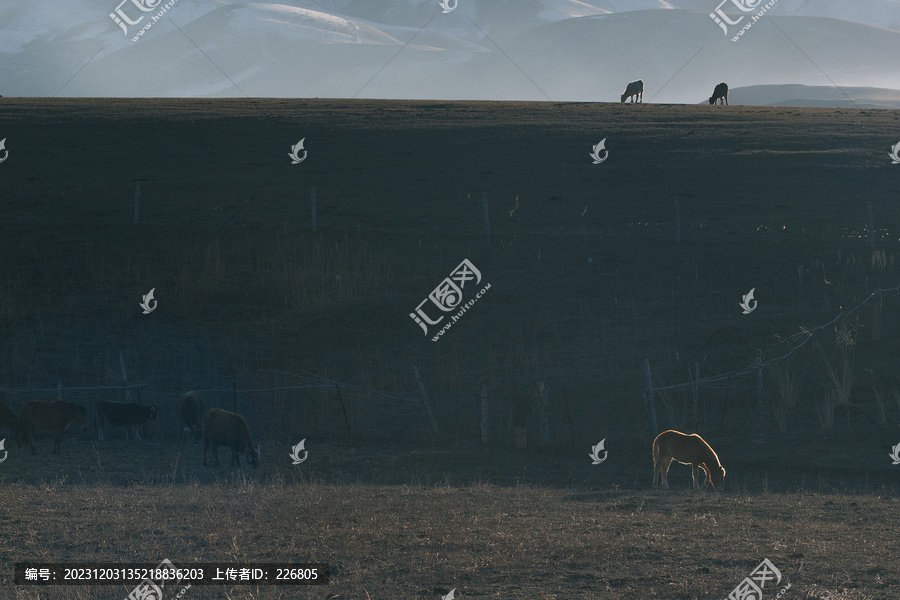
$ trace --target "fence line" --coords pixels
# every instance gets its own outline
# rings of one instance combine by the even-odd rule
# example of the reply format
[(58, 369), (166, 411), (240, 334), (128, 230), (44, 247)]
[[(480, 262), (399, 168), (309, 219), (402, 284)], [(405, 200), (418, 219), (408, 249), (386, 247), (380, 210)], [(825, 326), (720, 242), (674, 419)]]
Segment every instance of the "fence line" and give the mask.
[(336, 385), (345, 390), (349, 389), (378, 394), (387, 398), (397, 400), (402, 400), (414, 403), (421, 403), (421, 398), (377, 389), (329, 379), (316, 375), (302, 376), (287, 372), (270, 369), (265, 370), (309, 380), (310, 384), (303, 385), (285, 386), (265, 388), (229, 389), (230, 388), (192, 389), (198, 393), (238, 393), (247, 394), (303, 389), (315, 389), (334, 388)]
[[(757, 418), (761, 419), (763, 411), (763, 386), (762, 373), (765, 368), (790, 357), (810, 341), (815, 333), (856, 312), (875, 297), (882, 299), (885, 293), (900, 291), (900, 285), (886, 289), (876, 289), (854, 307), (848, 310), (841, 310), (839, 314), (827, 323), (810, 329), (802, 328), (801, 332), (792, 335), (768, 347), (770, 349), (789, 342), (803, 335), (802, 340), (781, 356), (763, 361), (762, 350), (757, 350), (757, 356), (753, 363), (738, 371), (732, 371), (700, 379), (696, 362), (695, 373), (689, 382), (657, 387), (653, 386), (648, 359), (643, 360), (643, 367), (645, 382), (644, 393), (647, 415), (647, 429), (652, 439), (659, 431), (657, 427), (654, 392), (678, 389), (691, 386), (693, 391), (694, 414), (695, 426), (698, 420), (697, 407), (697, 395), (699, 386), (709, 389), (726, 389), (726, 397), (734, 379), (755, 372), (757, 377)], [(727, 379), (725, 386), (713, 385)], [(880, 322), (880, 314), (876, 310), (875, 320)], [(723, 408), (723, 423), (725, 413)]]
[(746, 375), (760, 368), (764, 368), (789, 357), (811, 340), (814, 333), (833, 324), (842, 318), (853, 314), (872, 299), (878, 293), (882, 293), (900, 291), (900, 285), (892, 288), (875, 290), (855, 307), (849, 310), (842, 310), (833, 320), (814, 328), (808, 329), (804, 328), (801, 332), (794, 334), (771, 346), (769, 348), (785, 343), (798, 336), (805, 336), (805, 339), (782, 356), (764, 361), (760, 363), (754, 362), (741, 370), (724, 373), (694, 381), (659, 387), (652, 387), (652, 391), (661, 391), (696, 385), (701, 385), (705, 387), (714, 387), (705, 384), (717, 382)]
[(117, 385), (105, 386), (71, 387), (37, 388), (14, 388), (0, 387), (0, 391), (15, 394), (27, 392), (47, 392), (68, 391), (84, 391), (106, 389), (115, 389), (120, 390), (137, 388), (146, 386), (149, 384), (141, 383), (139, 384)]
[[(332, 388), (336, 385), (343, 389), (350, 389), (377, 394), (393, 400), (402, 400), (418, 404), (422, 402), (421, 398), (404, 394), (377, 389), (329, 379), (314, 375), (305, 377), (291, 373), (269, 369), (268, 371), (289, 375), (318, 382), (305, 385), (284, 386), (265, 388), (248, 388), (244, 389), (224, 388), (196, 389), (190, 390), (199, 393), (237, 393), (248, 394), (303, 389), (315, 389)], [(44, 392), (102, 390), (106, 389), (125, 390), (149, 386), (145, 382), (136, 384), (89, 386), (56, 387), (50, 388), (12, 388), (0, 386), (0, 392), (6, 392), (12, 394)], [(476, 393), (439, 392), (436, 396), (444, 397), (463, 396), (479, 397)], [(184, 392), (179, 392), (174, 395), (180, 395)]]

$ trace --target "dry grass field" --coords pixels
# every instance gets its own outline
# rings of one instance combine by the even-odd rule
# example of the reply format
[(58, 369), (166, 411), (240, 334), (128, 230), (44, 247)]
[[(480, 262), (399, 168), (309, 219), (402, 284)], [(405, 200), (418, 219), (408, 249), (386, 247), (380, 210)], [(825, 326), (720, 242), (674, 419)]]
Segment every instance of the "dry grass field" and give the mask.
[[(641, 361), (649, 359), (655, 386), (687, 382), (696, 362), (704, 378), (788, 353), (803, 330), (821, 325), (898, 280), (900, 170), (886, 155), (900, 137), (900, 112), (780, 107), (316, 100), (0, 99), (0, 134), (10, 155), (0, 168), (0, 398), (16, 411), (28, 399), (53, 399), (61, 382), (67, 401), (123, 400), (121, 390), (71, 390), (124, 382), (145, 384), (129, 398), (161, 407), (147, 440), (125, 442), (119, 428), (102, 444), (94, 431), (67, 430), (59, 457), (45, 431), (34, 457), (7, 439), (8, 458), (0, 468), (0, 599), (125, 599), (127, 587), (15, 587), (12, 568), (16, 562), (329, 562), (332, 582), (326, 587), (193, 587), (184, 598), (439, 598), (455, 588), (457, 598), (723, 599), (766, 557), (782, 571), (785, 599), (846, 600), (897, 598), (899, 470), (887, 456), (900, 439), (900, 382), (893, 376), (900, 353), (900, 297), (886, 292), (879, 319), (870, 304), (817, 333), (812, 342), (766, 370), (761, 408), (754, 373), (701, 387), (695, 421), (690, 388), (656, 394), (659, 427), (699, 432), (715, 448), (728, 472), (723, 492), (690, 490), (690, 469), (673, 465), (669, 490), (653, 490)], [(221, 468), (203, 467), (200, 446), (176, 446), (173, 402), (188, 389), (206, 389), (206, 403), (244, 413), (264, 452), (260, 470), (230, 468), (226, 449), (220, 449)], [(492, 288), (436, 343), (408, 315), (463, 258), (473, 261)], [(531, 401), (527, 450), (508, 445), (509, 405), (520, 397)], [(441, 433), (435, 441), (421, 404), (380, 397), (371, 389), (418, 398), (412, 365), (421, 371)], [(550, 395), (550, 446), (540, 448), (533, 385), (545, 381)], [(280, 390), (299, 380), (288, 374), (309, 373), (359, 387)], [(484, 380), (492, 442), (480, 447), (477, 399)], [(594, 467), (586, 454), (604, 437), (610, 457)], [(305, 437), (308, 461), (293, 467), (287, 453)], [(744, 316), (737, 303), (755, 287), (758, 309)], [(609, 158), (595, 166), (587, 154), (604, 137)], [(159, 305), (143, 316), (137, 302), (153, 287)], [(303, 137), (308, 157), (294, 166), (286, 154)], [(873, 207), (875, 250), (867, 245), (867, 202)], [(311, 228), (310, 187), (317, 188), (317, 232)], [(140, 220), (134, 225), (134, 182), (141, 183)], [(489, 198), (490, 237), (485, 235), (482, 192)], [(674, 197), (680, 206), (680, 243), (675, 239)]]

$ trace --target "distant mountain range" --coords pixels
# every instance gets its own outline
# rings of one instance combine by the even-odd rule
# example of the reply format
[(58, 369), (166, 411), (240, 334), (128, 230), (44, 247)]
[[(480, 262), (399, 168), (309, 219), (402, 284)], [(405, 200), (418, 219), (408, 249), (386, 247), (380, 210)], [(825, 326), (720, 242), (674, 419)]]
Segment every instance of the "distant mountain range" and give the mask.
[[(302, 0), (248, 3), (224, 0), (177, 0), (157, 22), (135, 6), (159, 4), (159, 0), (7, 0), (0, 5), (0, 94), (7, 96), (365, 97), (380, 98), (617, 101), (627, 82), (641, 77), (645, 82), (645, 101), (695, 103), (707, 98), (718, 81), (728, 81), (734, 103), (899, 108), (900, 77), (895, 50), (900, 47), (900, 0), (779, 0), (735, 42), (731, 39), (740, 26), (731, 26), (727, 36), (710, 17), (722, 0), (636, 0), (609, 2), (601, 0), (446, 0), (447, 14), (436, 0)], [(720, 8), (743, 25), (751, 22), (751, 14), (736, 9), (734, 2), (756, 3), (760, 0), (727, 0)], [(110, 18), (118, 10), (127, 32)]]
[(819, 107), (871, 108), (882, 109), (900, 109), (900, 91), (889, 89), (861, 87), (845, 87), (838, 89), (833, 87), (792, 85), (760, 85), (729, 90), (729, 104)]

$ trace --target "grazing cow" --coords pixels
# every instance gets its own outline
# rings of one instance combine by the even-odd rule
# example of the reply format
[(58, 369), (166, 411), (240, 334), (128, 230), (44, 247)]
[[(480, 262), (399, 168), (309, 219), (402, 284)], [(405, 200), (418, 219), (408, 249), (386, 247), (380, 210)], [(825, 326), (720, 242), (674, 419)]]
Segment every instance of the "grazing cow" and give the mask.
[(26, 403), (22, 408), (19, 415), (25, 435), (26, 440), (30, 446), (32, 455), (36, 454), (36, 449), (34, 445), (34, 436), (36, 432), (46, 428), (54, 431), (54, 454), (59, 454), (63, 432), (73, 421), (77, 421), (83, 430), (87, 430), (87, 407), (64, 401), (39, 401), (33, 400)]
[(151, 419), (155, 420), (158, 411), (155, 405), (147, 406), (136, 403), (126, 403), (111, 401), (99, 400), (95, 404), (99, 438), (100, 442), (106, 440), (106, 419), (113, 425), (125, 427), (125, 438), (129, 440), (129, 431), (133, 428), (136, 439), (141, 439), (138, 427), (143, 425)]
[(179, 420), (183, 427), (182, 433), (179, 437), (179, 446), (186, 433), (196, 442), (202, 438), (202, 421), (206, 408), (203, 398), (195, 392), (189, 391), (182, 396), (175, 405), (175, 410)]
[(642, 96), (644, 89), (643, 81), (641, 79), (628, 83), (625, 91), (621, 96), (621, 103), (625, 103), (626, 99), (630, 97), (632, 99), (632, 103), (635, 103), (635, 98), (639, 98), (642, 104)]
[(22, 427), (21, 422), (17, 415), (3, 402), (0, 402), (0, 427), (7, 427), (19, 448), (22, 446)]
[(709, 104), (711, 105), (716, 104), (720, 99), (724, 105), (728, 104), (727, 100), (728, 94), (728, 87), (726, 83), (722, 82), (715, 87), (713, 94), (709, 99)]
[(210, 446), (212, 446), (216, 466), (219, 466), (218, 455), (218, 446), (223, 445), (228, 446), (232, 452), (232, 466), (239, 466), (239, 452), (245, 452), (248, 463), (258, 468), (260, 453), (259, 447), (253, 441), (246, 422), (241, 415), (213, 407), (204, 413), (202, 421), (202, 428), (204, 443), (204, 456), (203, 465), (207, 467), (207, 454)]

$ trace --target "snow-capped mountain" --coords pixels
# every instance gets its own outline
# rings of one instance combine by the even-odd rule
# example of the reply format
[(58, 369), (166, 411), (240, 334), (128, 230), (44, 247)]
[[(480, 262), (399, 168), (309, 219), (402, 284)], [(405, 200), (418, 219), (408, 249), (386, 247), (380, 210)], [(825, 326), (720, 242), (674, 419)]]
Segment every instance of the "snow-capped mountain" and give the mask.
[[(646, 102), (700, 102), (720, 80), (733, 87), (791, 85), (878, 88), (879, 105), (894, 106), (890, 90), (900, 89), (900, 71), (894, 56), (900, 41), (900, 0), (778, 0), (756, 21), (737, 4), (761, 6), (760, 0), (443, 0), (287, 0), (283, 2), (241, 2), (232, 0), (9, 0), (0, 5), (0, 95), (9, 96), (274, 96), (617, 101), (626, 82), (643, 77)], [(771, 87), (754, 87), (757, 103), (788, 102)], [(740, 23), (725, 31), (710, 16), (718, 8)], [(865, 93), (851, 101), (865, 102)], [(750, 24), (738, 39), (736, 32)]]

